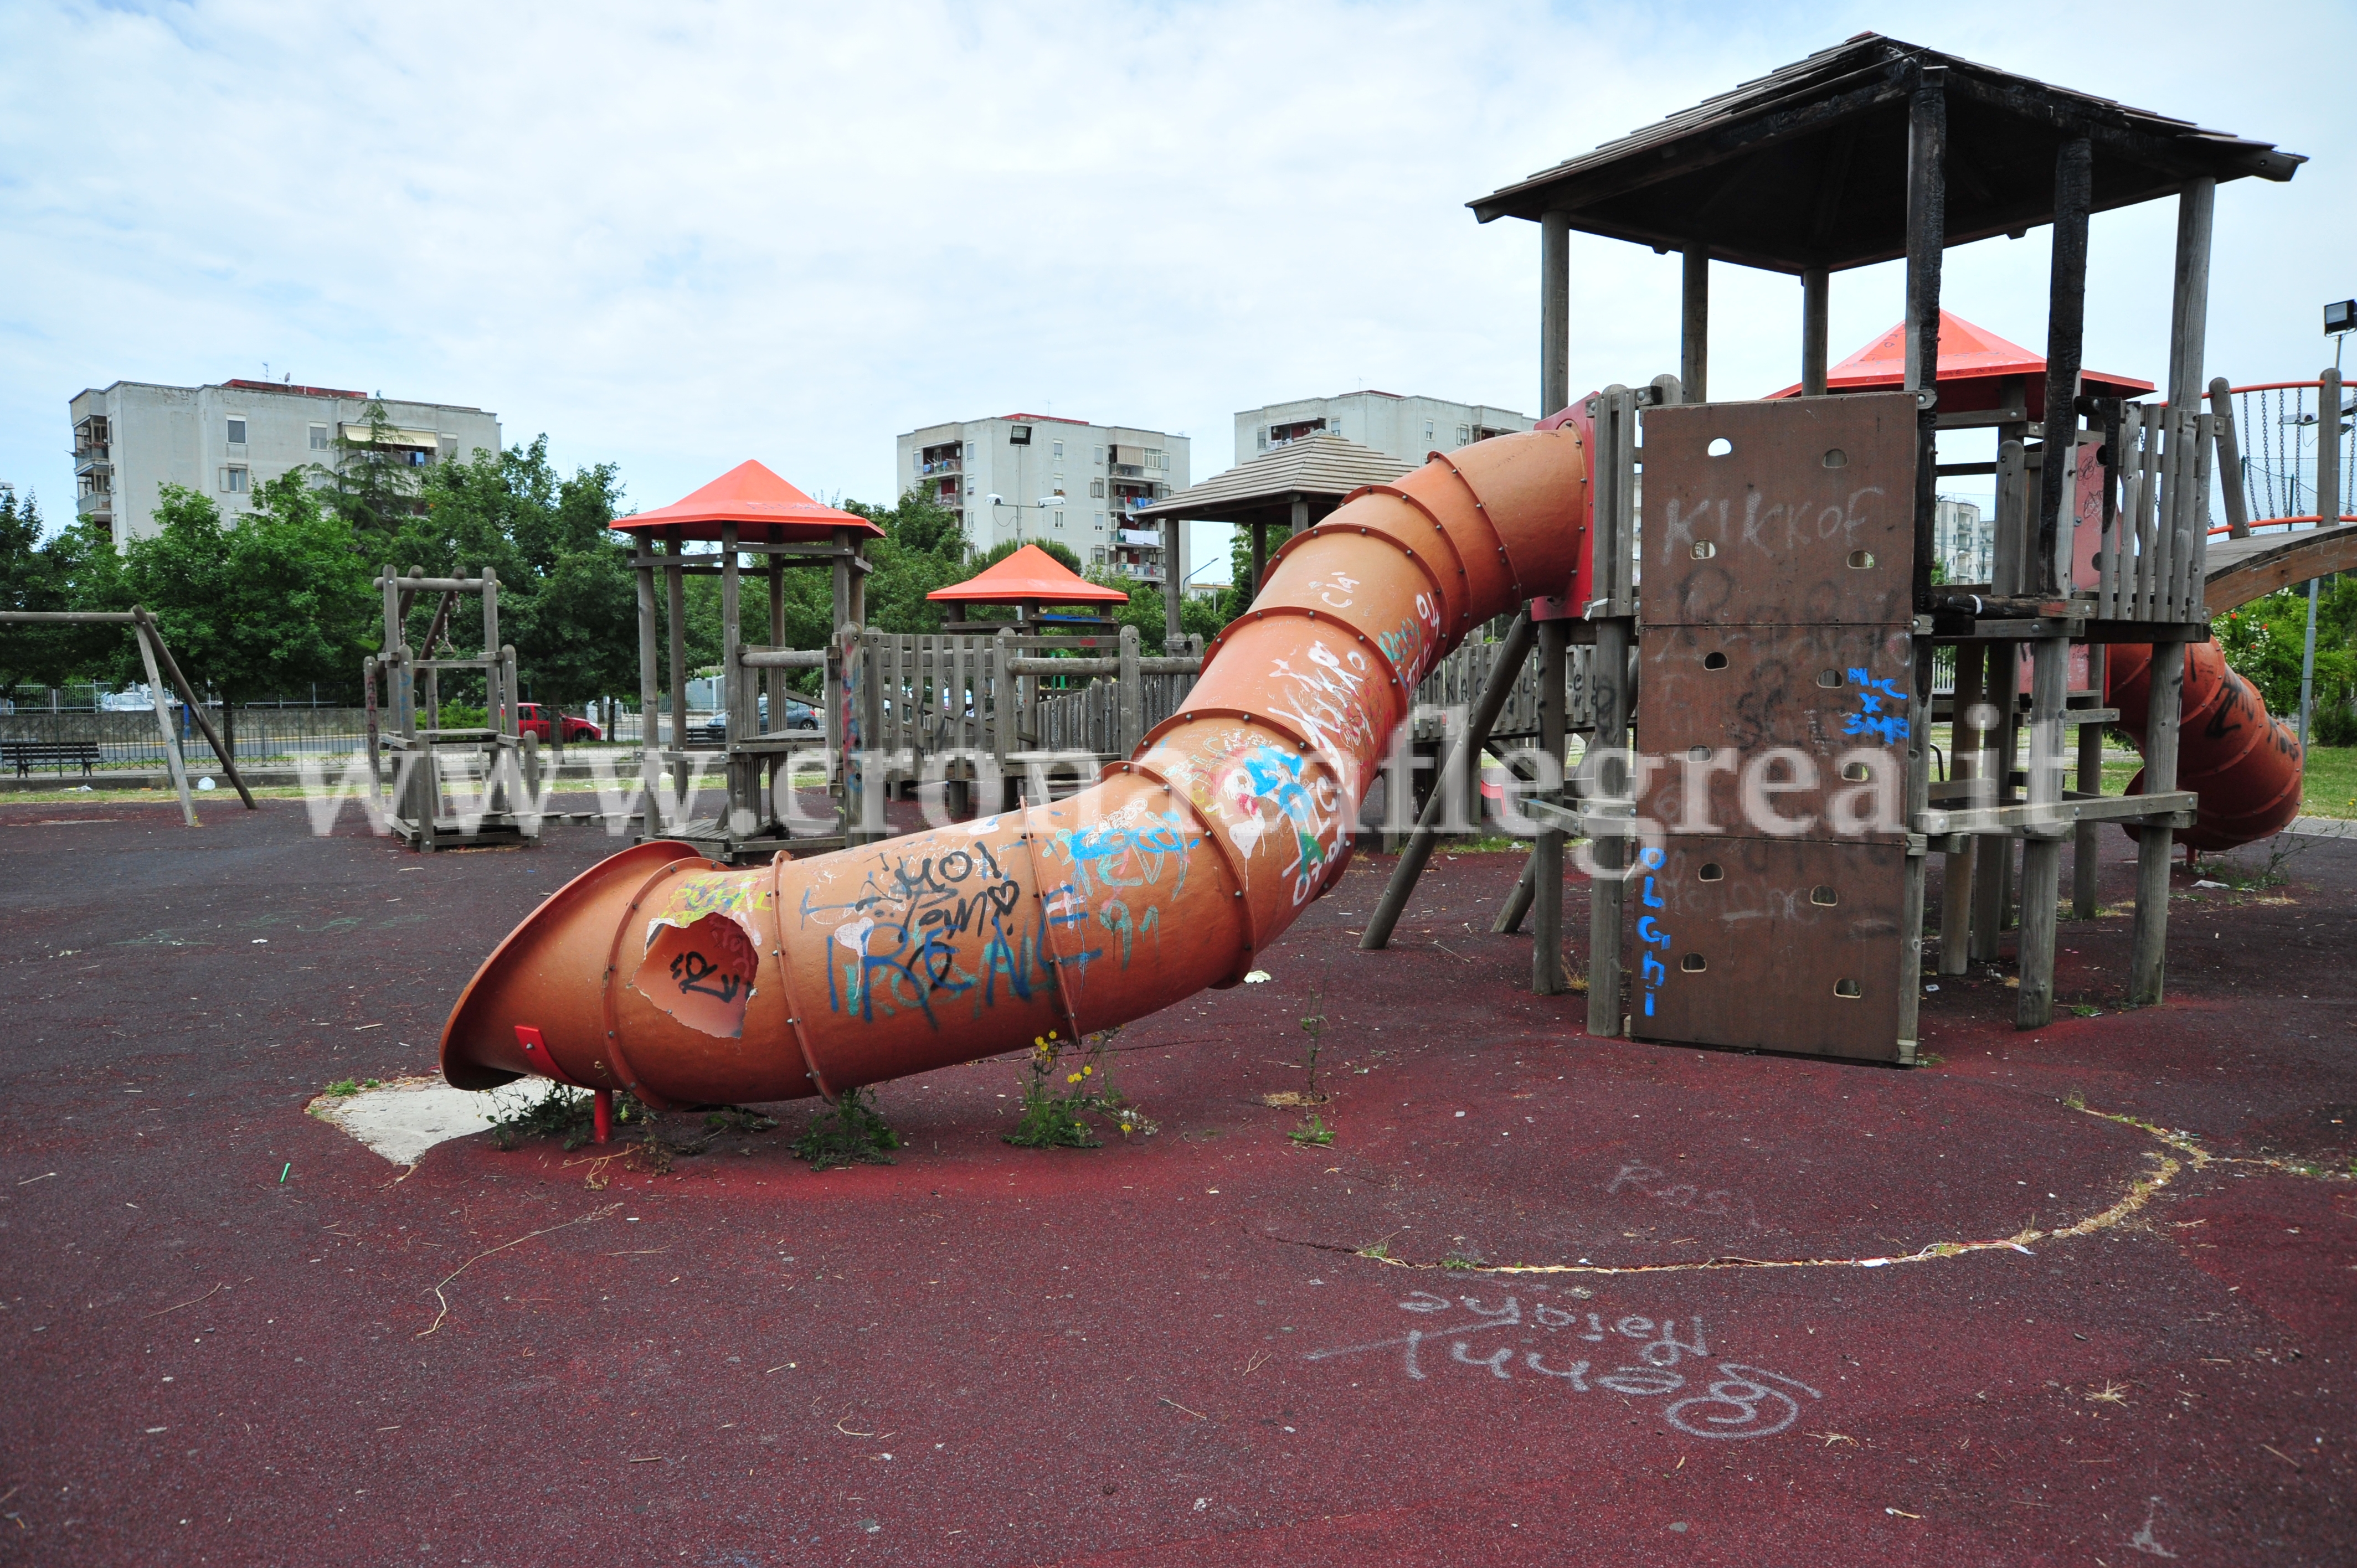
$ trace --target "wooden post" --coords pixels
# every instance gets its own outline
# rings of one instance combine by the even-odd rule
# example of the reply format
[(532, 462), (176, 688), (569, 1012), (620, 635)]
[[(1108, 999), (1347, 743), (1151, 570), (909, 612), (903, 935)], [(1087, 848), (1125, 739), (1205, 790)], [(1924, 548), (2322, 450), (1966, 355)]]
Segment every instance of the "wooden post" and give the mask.
[[(2024, 841), (2016, 1026), (2022, 1029), (2041, 1027), (2051, 1021), (2054, 1004), (2052, 972), (2056, 941), (2061, 841), (2066, 829), (2050, 819), (2033, 820)], [(2067, 638), (2043, 638), (2033, 643), (2028, 800), (2032, 809), (2050, 809), (2061, 803), (2066, 763), (2063, 724), (2069, 643)]]
[(663, 827), (655, 800), (661, 786), (661, 692), (654, 568), (650, 563), (653, 542), (642, 538), (639, 541), (636, 574), (639, 627), (640, 725), (640, 770), (643, 832), (651, 838)]
[(1297, 536), (1308, 532), (1310, 526), (1309, 505), (1306, 498), (1297, 495), (1291, 499), (1289, 536)]
[[(1591, 1036), (1618, 1036), (1622, 1031), (1621, 962), (1624, 883), (1612, 874), (1625, 865), (1628, 847), (1622, 839), (1594, 838), (1590, 853), (1598, 873), (1590, 885), (1590, 951), (1587, 1031)], [(1628, 618), (1616, 616), (1598, 620), (1596, 647), (1591, 666), (1595, 701), (1595, 729), (1590, 744), (1600, 749), (1626, 747), (1628, 740), (1628, 669), (1632, 628)]]
[(1683, 252), (1681, 317), (1681, 367), (1679, 377), (1686, 403), (1706, 403), (1709, 258), (1706, 247), (1692, 242)]
[(1181, 521), (1174, 517), (1162, 521), (1166, 571), (1166, 613), (1164, 646), (1167, 653), (1177, 654), (1183, 626), (1183, 600), (1187, 578), (1187, 568), (1181, 546)]
[[(2129, 1005), (2141, 1006), (2158, 1004), (2163, 996), (2169, 876), (2173, 848), (2173, 829), (2147, 823), (2141, 825), (2137, 839), (2137, 893), (2131, 940)], [(2152, 648), (2147, 723), (2145, 742), (2145, 794), (2157, 794), (2176, 790), (2185, 647), (2182, 639), (2156, 640)]]
[(364, 657), (363, 665), (365, 720), (364, 725), (364, 745), (368, 767), (374, 785), (381, 789), (382, 782), (380, 757), (378, 694), (380, 660), (375, 654)]
[(1829, 274), (1826, 268), (1817, 267), (1803, 271), (1803, 396), (1826, 395), (1829, 356)]
[(2168, 399), (2171, 411), (2198, 411), (2202, 387), (2202, 373), (2206, 347), (2206, 317), (2216, 180), (2205, 177), (2190, 181), (2180, 192), (2176, 247)]
[(1540, 410), (1542, 419), (1561, 411), (1569, 402), (1569, 231), (1567, 213), (1550, 211), (1541, 215)]
[[(2103, 824), (2083, 821), (2074, 831), (2072, 893), (2072, 918), (2081, 920), (2096, 918), (2100, 902), (2099, 876), (2100, 851), (2098, 833)], [(2101, 793), (2104, 725), (2081, 723), (2076, 733), (2077, 764), (2076, 788), (2081, 793), (2092, 795)], [(2104, 703), (2106, 684), (2107, 649), (2098, 643), (2087, 647), (2089, 682), (2098, 706)]]
[[(2319, 527), (2338, 526), (2341, 515), (2339, 424), (2342, 382), (2338, 369), (2329, 368), (2320, 372), (2316, 471), (2317, 510)], [(2307, 604), (2297, 733), (2303, 749), (2309, 744), (2313, 712), (2315, 650), (2319, 606), (2319, 580), (2312, 577), (2306, 584)]]
[[(1560, 829), (1542, 828), (1534, 839), (1529, 865), (1534, 897), (1534, 912), (1532, 989), (1535, 995), (1555, 995), (1567, 989), (1563, 955), (1563, 855), (1566, 835)], [(1539, 782), (1545, 787), (1547, 761), (1551, 760), (1559, 787), (1566, 739), (1565, 680), (1567, 659), (1567, 625), (1559, 618), (1537, 624), (1540, 745), (1544, 757)], [(1566, 793), (1558, 787), (1555, 793), (1559, 800)]]
[[(1447, 808), (1448, 789), (1436, 787), (1426, 802), (1358, 945), (1364, 950), (1379, 950), (1387, 943), (1437, 840), (1440, 823)], [(1492, 726), (1508, 700), (1534, 640), (1534, 628), (1526, 608), (1510, 627), (1479, 700), (1470, 711), (1447, 766), (1449, 772), (1464, 768), (1469, 758), (1477, 759)]]
[(2250, 537), (2248, 501), (2229, 384), (2225, 377), (2217, 377), (2209, 383), (2209, 400), (2212, 415), (2218, 474), (2231, 537), (2238, 539)]
[[(1979, 736), (1986, 802), (1999, 805), (2009, 799), (2013, 721), (2010, 713), (2018, 679), (2015, 643), (2001, 641), (1985, 645), (1984, 702), (1994, 710), (1994, 725)], [(1986, 962), (1996, 960), (2004, 929), (2012, 842), (2009, 835), (1983, 835), (1975, 844), (1973, 869), (1973, 904), (1968, 943), (1969, 958)]]
[(1255, 521), (1250, 525), (1252, 537), (1251, 580), (1244, 602), (1247, 606), (1257, 597), (1265, 574), (1267, 551), (1266, 544), (1266, 523)]
[(164, 682), (151, 641), (151, 628), (145, 620), (135, 622), (135, 639), (139, 648), (164, 747), (167, 772), (176, 789), (187, 826), (199, 826), (176, 731), (172, 723)]
[(853, 578), (856, 575), (850, 559), (850, 532), (845, 529), (835, 529), (833, 535), (834, 546), (839, 553), (832, 561), (832, 624), (837, 628), (856, 621), (853, 605)]
[(2065, 572), (2057, 561), (2062, 519), (2075, 470), (2078, 416), (2075, 406), (2082, 357), (2089, 213), (2092, 202), (2092, 144), (2083, 132), (2064, 137), (2058, 148), (2053, 190), (2054, 209), (2044, 416), (2044, 449), (2030, 578), (2033, 592), (2046, 596), (2066, 591)]
[[(773, 649), (782, 648), (785, 640), (784, 561), (772, 554), (767, 558), (769, 597), (769, 629), (767, 644)], [(767, 771), (757, 761), (753, 781), (761, 798), (756, 804), (762, 822), (772, 820), (779, 776), (791, 773), (791, 753), (774, 751), (766, 753)], [(762, 681), (771, 723), (780, 734), (786, 729), (787, 673), (780, 668), (765, 671)]]
[(741, 646), (741, 584), (737, 522), (725, 519), (721, 525), (721, 588), (722, 654), (717, 702), (725, 720), (722, 757), (724, 790), (722, 832), (729, 836), (749, 835), (758, 819), (752, 815), (751, 791), (745, 788), (743, 762), (759, 755), (744, 748), (757, 726), (745, 712), (746, 672), (739, 660)]
[(1945, 67), (1929, 66), (1921, 70), (1910, 98), (1906, 200), (1906, 292), (1905, 386), (1909, 391), (1932, 388), (1937, 377), (1940, 299), (1944, 242)]
[(1138, 666), (1140, 641), (1139, 630), (1133, 625), (1124, 625), (1120, 630), (1118, 643), (1117, 707), (1118, 711), (1117, 749), (1124, 757), (1133, 757), (1141, 745), (1145, 729), (1142, 682)]
[(853, 554), (848, 578), (850, 618), (864, 628), (866, 624), (866, 564), (865, 536), (854, 538), (848, 531), (842, 531), (842, 535), (850, 544)]
[[(189, 712), (192, 721), (208, 742), (248, 811), (258, 810), (255, 800), (237, 768), (230, 747), (205, 715), (189, 683), (181, 671), (152, 616), (142, 607), (135, 606), (131, 613), (138, 625), (145, 629), (166, 676)], [(371, 704), (371, 743), (373, 738), (373, 713)]]
[(987, 812), (994, 813), (1008, 809), (1006, 795), (1010, 780), (1009, 752), (1022, 749), (1016, 730), (1019, 703), (1017, 680), (1010, 667), (1017, 654), (1014, 629), (1004, 626), (995, 634), (990, 651), (990, 704), (991, 741), (996, 776), (996, 797), (988, 802)]
[[(1957, 669), (1952, 711), (1950, 779), (1970, 782), (1986, 789), (1986, 730), (1973, 722), (1973, 710), (1986, 704), (1985, 682), (1986, 650), (1978, 642), (1955, 644)], [(1974, 870), (1978, 838), (1967, 838), (1964, 849), (1946, 854), (1943, 873), (1942, 936), (1936, 969), (1943, 976), (1966, 973), (1969, 961), (1968, 940), (1972, 920)], [(1968, 797), (1967, 805), (1982, 803)]]
[[(2343, 384), (2339, 370), (2328, 368), (2319, 374), (2319, 444), (2316, 468), (2319, 526), (2338, 526), (2343, 515), (2341, 506), (2342, 478), (2339, 433), (2339, 417)], [(2310, 579), (2311, 603), (2315, 583)]]
[(673, 793), (684, 808), (690, 774), (689, 763), (684, 755), (687, 743), (687, 692), (684, 575), (683, 560), (685, 543), (674, 529), (668, 542), (666, 574), (668, 620), (668, 668), (670, 703), (670, 749), (673, 755)]

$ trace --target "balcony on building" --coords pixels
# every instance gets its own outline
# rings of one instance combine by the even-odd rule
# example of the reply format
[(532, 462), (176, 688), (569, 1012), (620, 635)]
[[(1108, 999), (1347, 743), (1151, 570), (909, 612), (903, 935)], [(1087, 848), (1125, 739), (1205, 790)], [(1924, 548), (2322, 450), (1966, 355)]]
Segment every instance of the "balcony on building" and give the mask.
[(920, 476), (963, 473), (963, 443), (950, 442), (922, 447), (916, 455), (916, 473)]
[(93, 415), (78, 422), (74, 428), (74, 448), (75, 472), (79, 476), (96, 471), (111, 471), (111, 428), (109, 419), (103, 415)]

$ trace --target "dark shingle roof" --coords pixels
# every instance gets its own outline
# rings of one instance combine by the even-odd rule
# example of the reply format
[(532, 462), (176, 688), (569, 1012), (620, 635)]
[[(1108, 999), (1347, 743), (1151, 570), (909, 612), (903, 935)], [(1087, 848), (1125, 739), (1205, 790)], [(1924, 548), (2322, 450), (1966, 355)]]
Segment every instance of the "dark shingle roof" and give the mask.
[[(1178, 519), (1244, 521), (1288, 521), (1290, 505), (1296, 497), (1311, 501), (1314, 517), (1331, 510), (1346, 495), (1366, 485), (1391, 482), (1416, 467), (1328, 432), (1294, 440), (1130, 515), (1142, 519)], [(1286, 515), (1273, 518), (1252, 515), (1278, 510)]]
[(1950, 246), (2050, 222), (2055, 152), (2067, 126), (2083, 126), (2094, 145), (2093, 209), (2105, 210), (2171, 194), (2193, 177), (2288, 179), (2304, 156), (1871, 33), (1822, 51), (1469, 204), (1480, 221), (1565, 211), (1573, 229), (1669, 248), (1705, 243), (1715, 257), (1778, 271), (1850, 268), (1904, 254), (1909, 99), (1924, 70), (1945, 70), (1948, 123), (1946, 238)]

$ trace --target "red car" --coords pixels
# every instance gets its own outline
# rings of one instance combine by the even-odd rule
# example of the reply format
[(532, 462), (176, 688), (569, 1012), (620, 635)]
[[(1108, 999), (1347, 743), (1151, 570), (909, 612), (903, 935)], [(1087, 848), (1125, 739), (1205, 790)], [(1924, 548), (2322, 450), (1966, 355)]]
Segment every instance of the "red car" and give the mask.
[[(519, 735), (534, 735), (544, 744), (552, 738), (552, 721), (541, 704), (522, 702), (517, 705), (517, 726)], [(565, 742), (603, 740), (602, 728), (589, 719), (560, 714), (557, 719), (563, 725), (562, 738)]]

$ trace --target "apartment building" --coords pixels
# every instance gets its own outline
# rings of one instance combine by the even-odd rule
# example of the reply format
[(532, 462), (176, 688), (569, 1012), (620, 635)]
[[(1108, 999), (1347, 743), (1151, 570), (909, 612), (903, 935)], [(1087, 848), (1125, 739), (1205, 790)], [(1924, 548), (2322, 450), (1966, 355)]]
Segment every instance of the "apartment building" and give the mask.
[(153, 516), (167, 482), (210, 495), (231, 520), (251, 506), (254, 489), (290, 470), (334, 467), (347, 442), (377, 443), (415, 467), (501, 446), (498, 416), (474, 407), (382, 399), (383, 429), (371, 424), (369, 395), (359, 392), (235, 378), (221, 383), (190, 387), (125, 381), (83, 392), (70, 401), (80, 518), (109, 528), (117, 545), (158, 532)]
[[(1160, 528), (1125, 526), (1130, 513), (1189, 485), (1189, 438), (1136, 427), (1103, 425), (1058, 416), (1015, 414), (925, 426), (897, 437), (898, 489), (917, 489), (958, 515), (969, 546), (981, 553), (1006, 541), (1061, 542), (1087, 567), (1156, 584), (1168, 580)], [(1192, 524), (1181, 524), (1181, 563), (1191, 547)]]
[(1986, 584), (1993, 578), (1994, 523), (1975, 502), (1943, 497), (1935, 500), (1933, 538), (1934, 558), (1943, 565), (1945, 582), (1962, 584)]
[(1431, 451), (1453, 449), (1500, 435), (1532, 429), (1535, 422), (1532, 417), (1509, 410), (1376, 391), (1363, 391), (1332, 397), (1295, 400), (1242, 412), (1235, 414), (1235, 454), (1238, 462), (1313, 433), (1334, 433), (1412, 466), (1421, 465)]

